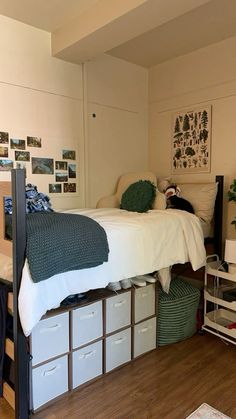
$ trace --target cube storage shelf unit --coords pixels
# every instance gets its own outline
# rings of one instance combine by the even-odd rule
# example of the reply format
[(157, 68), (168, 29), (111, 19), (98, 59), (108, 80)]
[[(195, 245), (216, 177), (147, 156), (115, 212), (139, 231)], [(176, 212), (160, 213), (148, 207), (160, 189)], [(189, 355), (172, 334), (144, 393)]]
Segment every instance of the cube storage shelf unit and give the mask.
[(75, 389), (118, 367), (127, 363), (141, 355), (156, 348), (156, 284), (148, 284), (146, 287), (132, 288), (116, 293), (106, 290), (89, 291), (87, 302), (81, 302), (80, 305), (50, 311), (38, 324), (34, 329), (30, 338), (30, 350), (32, 357), (30, 372), (31, 394), (31, 407), (34, 412), (56, 398), (67, 392)]
[[(236, 288), (236, 275), (225, 272), (222, 268), (222, 263), (217, 256), (215, 256), (216, 260), (212, 262), (207, 263), (205, 273), (204, 305), (204, 324), (202, 328), (207, 331), (222, 338), (236, 345), (236, 302), (235, 298), (229, 298), (230, 294), (234, 295)], [(208, 308), (210, 305), (210, 311)]]

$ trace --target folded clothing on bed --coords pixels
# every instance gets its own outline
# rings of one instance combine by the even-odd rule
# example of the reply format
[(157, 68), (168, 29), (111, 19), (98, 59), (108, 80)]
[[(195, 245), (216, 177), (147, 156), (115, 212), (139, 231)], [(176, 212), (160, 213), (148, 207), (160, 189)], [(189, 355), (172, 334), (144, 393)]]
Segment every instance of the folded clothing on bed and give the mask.
[[(26, 211), (28, 213), (32, 213), (44, 211), (50, 212), (53, 211), (50, 200), (50, 198), (46, 195), (44, 193), (38, 192), (37, 186), (31, 184), (27, 184), (25, 187), (25, 191)], [(13, 209), (12, 198), (13, 197), (6, 197), (4, 200), (5, 214), (12, 214)]]
[(27, 214), (26, 218), (27, 234), (27, 239), (26, 254), (32, 279), (35, 282), (39, 282), (60, 273), (76, 270), (94, 267), (108, 261), (108, 257), (109, 249), (105, 230), (94, 220), (88, 217), (82, 215), (55, 213), (40, 212), (33, 214)]

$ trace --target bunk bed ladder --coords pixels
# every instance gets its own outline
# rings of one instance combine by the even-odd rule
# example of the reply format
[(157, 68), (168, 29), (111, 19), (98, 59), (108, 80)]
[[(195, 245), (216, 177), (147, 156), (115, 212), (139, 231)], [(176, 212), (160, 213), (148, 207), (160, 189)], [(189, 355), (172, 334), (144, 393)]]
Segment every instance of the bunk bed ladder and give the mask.
[(21, 277), (23, 267), (25, 258), (26, 238), (26, 218), (25, 214), (26, 210), (25, 195), (25, 171), (21, 169), (12, 169), (12, 189), (13, 211), (12, 221), (13, 235), (13, 306), (14, 312), (13, 321), (14, 343), (14, 370), (15, 392), (15, 419), (27, 419), (29, 416), (29, 357), (27, 339), (24, 334), (20, 322), (18, 308), (18, 296), (20, 287)]

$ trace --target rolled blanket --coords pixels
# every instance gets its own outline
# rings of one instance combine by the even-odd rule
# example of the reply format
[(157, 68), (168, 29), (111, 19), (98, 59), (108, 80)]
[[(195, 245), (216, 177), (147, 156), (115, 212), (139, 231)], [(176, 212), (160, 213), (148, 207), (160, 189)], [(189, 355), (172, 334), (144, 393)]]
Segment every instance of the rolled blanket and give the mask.
[(31, 275), (33, 282), (39, 282), (57, 274), (73, 270), (83, 269), (97, 266), (108, 261), (108, 257), (109, 249), (105, 230), (94, 220), (88, 217), (81, 215), (58, 213), (39, 212), (34, 214), (27, 214), (26, 218), (27, 234), (27, 239), (26, 254), (28, 261)]

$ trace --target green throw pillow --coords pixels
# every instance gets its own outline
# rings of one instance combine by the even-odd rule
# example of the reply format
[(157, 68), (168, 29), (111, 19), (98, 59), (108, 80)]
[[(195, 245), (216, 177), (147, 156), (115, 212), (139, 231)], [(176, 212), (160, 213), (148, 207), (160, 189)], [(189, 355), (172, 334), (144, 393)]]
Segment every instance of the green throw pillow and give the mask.
[(129, 211), (133, 211), (142, 213), (147, 211), (152, 208), (156, 195), (156, 187), (151, 181), (147, 180), (141, 180), (132, 184), (131, 184), (123, 194), (121, 199), (121, 203), (120, 208)]

